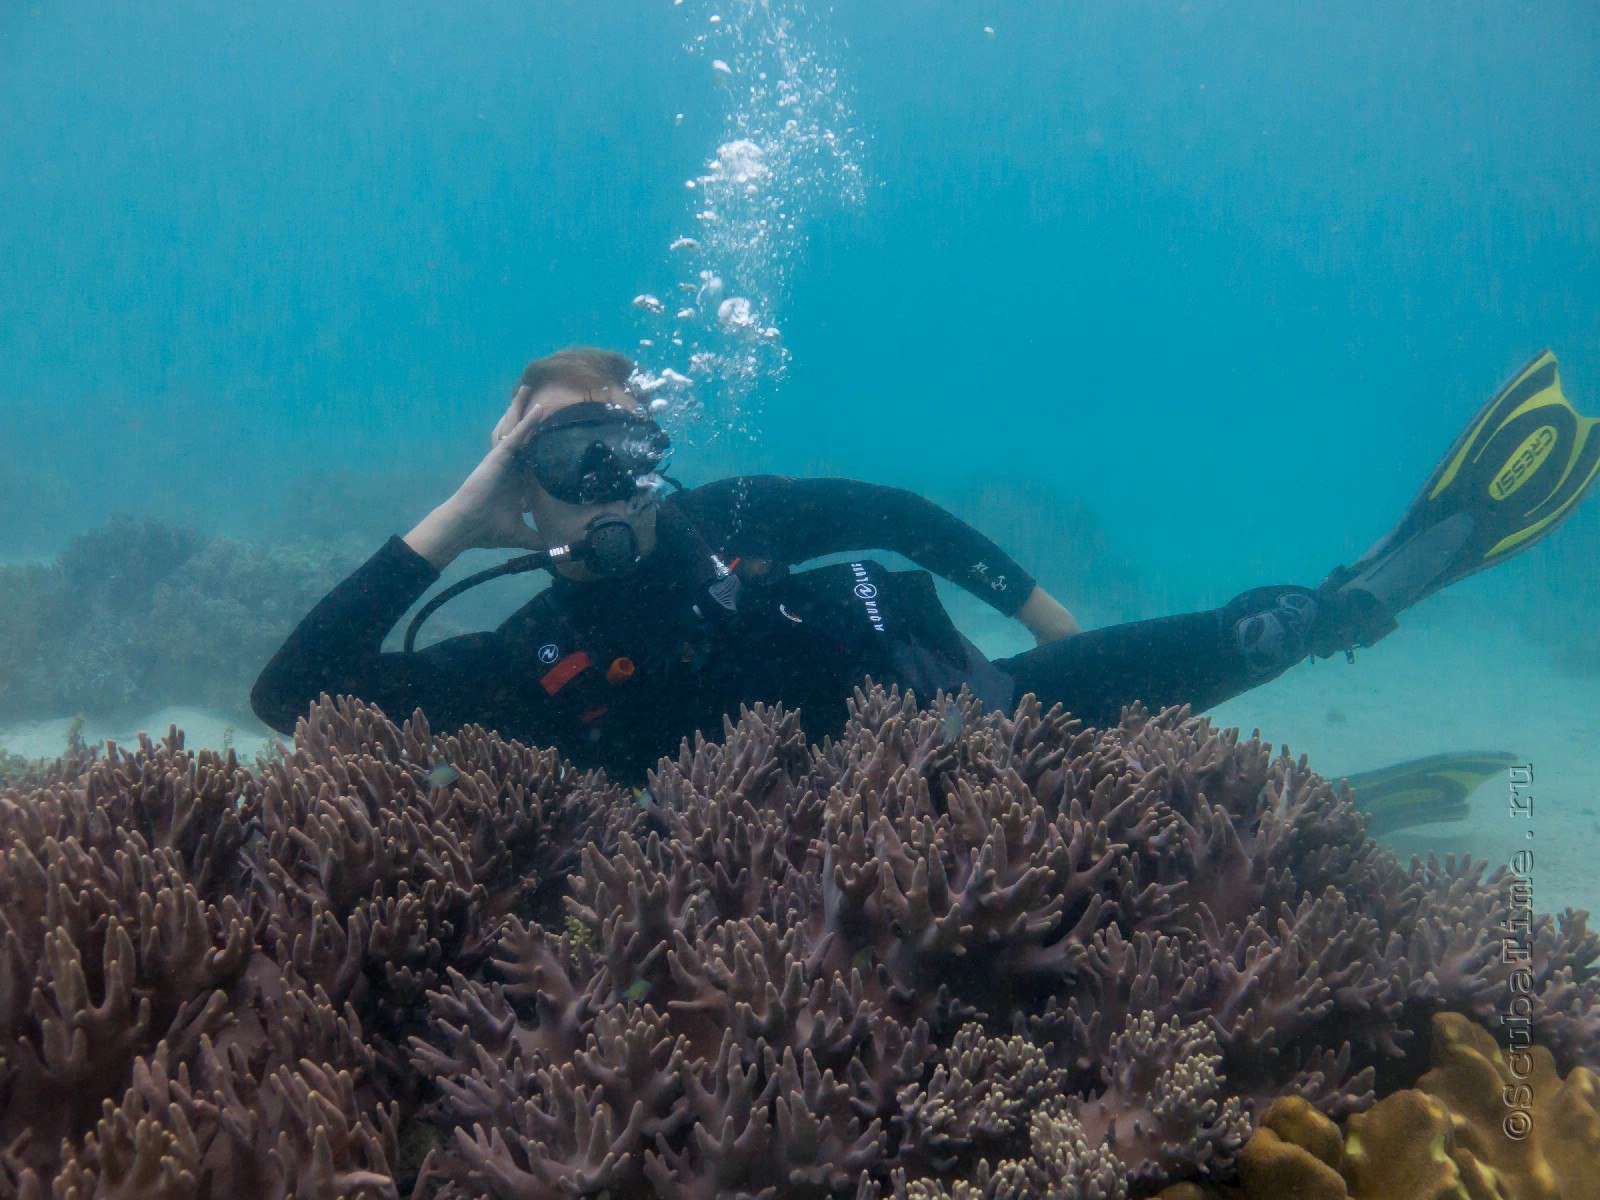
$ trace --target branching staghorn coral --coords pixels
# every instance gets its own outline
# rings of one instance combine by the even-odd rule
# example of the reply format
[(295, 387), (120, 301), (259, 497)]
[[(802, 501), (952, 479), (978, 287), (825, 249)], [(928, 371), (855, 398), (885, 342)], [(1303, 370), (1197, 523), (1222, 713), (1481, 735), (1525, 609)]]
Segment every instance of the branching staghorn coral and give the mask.
[[(1186, 1174), (1227, 1173), (1249, 1130), (1249, 1116), (1287, 1088), (1298, 1088), (1335, 1116), (1371, 1105), (1379, 1073), (1401, 1074), (1428, 1014), (1446, 1003), (1483, 1007), (1490, 983), (1394, 968), (1420, 937), (1419, 961), (1461, 957), (1459, 926), (1497, 903), (1493, 887), (1436, 866), (1405, 869), (1364, 836), (1360, 814), (1305, 766), (1176, 714), (1130, 714), (1118, 729), (1091, 733), (1028, 705), (1013, 718), (983, 717), (952, 699), (922, 713), (905, 696), (862, 695), (842, 736), (799, 756), (792, 717), (764, 710), (747, 713), (720, 745), (687, 748), (653, 775), (650, 835), (624, 834), (609, 859), (591, 848), (573, 881), (563, 928), (520, 928), (488, 980), (457, 979), (440, 1014), (498, 1005), (492, 1070), (465, 1057), (466, 1025), (455, 1025), (455, 1070), (436, 1044), (415, 1045), (418, 1063), (450, 1092), (439, 1111), (460, 1130), (429, 1166), (444, 1195), (557, 1195), (574, 1181), (557, 1164), (579, 1157), (581, 1178), (616, 1195), (889, 1194), (1014, 1194), (1138, 1195)], [(491, 1093), (549, 1100), (544, 1081), (583, 1054), (585, 1032), (620, 1010), (683, 1080), (681, 1101), (656, 1088), (644, 1109), (575, 1081), (594, 1109), (585, 1148), (515, 1140), (493, 1122)], [(1577, 1014), (1558, 1038), (1567, 1057), (1595, 1050), (1584, 1034), (1597, 998), (1594, 946), (1577, 915), (1540, 925), (1556, 966), (1546, 991)], [(660, 1134), (688, 1109), (689, 1134)], [(819, 1168), (819, 1147), (833, 1147), (835, 1174)]]
[[(249, 771), (231, 753), (187, 752), (179, 734), (42, 774), (0, 793), (0, 1189), (30, 1195), (395, 1195), (401, 1109), (422, 1085), (393, 1043), (423, 1017), (425, 991), (444, 982), (443, 963), (471, 969), (489, 949), (492, 931), (515, 910), (547, 917), (603, 805), (587, 803), (610, 794), (601, 782), (568, 773), (555, 757), (472, 733), (435, 740), (421, 719), (398, 728), (360, 705), (326, 703), (301, 727), (294, 752)], [(446, 754), (459, 764), (454, 787), (432, 787), (429, 769)]]
[[(400, 726), (358, 701), (322, 701), (301, 723), (293, 746), (251, 768), (169, 737), (36, 773), (0, 793), (0, 1192), (29, 1195), (517, 1197), (880, 1197), (1144, 1196), (1181, 1179), (1227, 1179), (1266, 1105), (1291, 1091), (1338, 1120), (1420, 1075), (1429, 1020), (1447, 1008), (1487, 1021), (1511, 970), (1490, 952), (1509, 910), (1501, 879), (1472, 864), (1400, 864), (1368, 838), (1355, 806), (1298, 762), (1175, 710), (1092, 731), (1028, 701), (1012, 716), (985, 715), (965, 696), (919, 708), (908, 695), (861, 692), (840, 735), (809, 746), (793, 713), (757, 707), (661, 764), (638, 794), (477, 729), (435, 737), (420, 713)], [(1564, 1069), (1600, 1056), (1600, 944), (1571, 913), (1532, 920), (1538, 1034)]]

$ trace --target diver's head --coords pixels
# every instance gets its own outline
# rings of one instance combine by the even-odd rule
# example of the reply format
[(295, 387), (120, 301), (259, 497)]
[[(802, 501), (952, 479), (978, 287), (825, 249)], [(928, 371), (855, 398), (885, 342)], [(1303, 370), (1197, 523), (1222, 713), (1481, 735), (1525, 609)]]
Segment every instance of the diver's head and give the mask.
[[(539, 413), (533, 433), (518, 453), (527, 484), (524, 503), (546, 548), (580, 543), (596, 532), (596, 547), (621, 522), (631, 529), (639, 554), (648, 557), (656, 545), (656, 494), (669, 445), (666, 434), (648, 417), (646, 397), (633, 381), (634, 366), (625, 356), (602, 350), (572, 349), (533, 361), (524, 371), (517, 387), (529, 389), (527, 405)], [(554, 568), (566, 577), (585, 581), (608, 573), (580, 560), (564, 560)]]

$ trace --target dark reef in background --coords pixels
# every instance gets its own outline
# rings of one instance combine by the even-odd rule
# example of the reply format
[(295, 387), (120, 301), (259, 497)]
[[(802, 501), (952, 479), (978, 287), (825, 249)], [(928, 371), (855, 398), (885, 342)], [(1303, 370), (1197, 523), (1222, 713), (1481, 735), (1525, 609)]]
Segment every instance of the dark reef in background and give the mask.
[[(1431, 1018), (1448, 1009), (1494, 1024), (1510, 985), (1498, 932), (1512, 916), (1504, 879), (1468, 863), (1402, 865), (1367, 837), (1354, 804), (1299, 762), (1176, 710), (1093, 731), (1029, 703), (1007, 718), (943, 697), (928, 709), (874, 690), (836, 740), (808, 746), (793, 714), (759, 708), (660, 767), (638, 795), (475, 728), (435, 738), (419, 715), (398, 728), (369, 705), (324, 701), (298, 728), (294, 747), (248, 770), (232, 755), (184, 751), (181, 738), (61, 763), (0, 795), (0, 1191), (28, 1198), (129, 1194), (157, 1197), (515, 1197), (903, 1197), (909, 1200), (1144, 1196), (1178, 1179), (1231, 1176), (1253, 1123), (1285, 1091), (1341, 1118), (1422, 1074)], [(1536, 1033), (1563, 1069), (1600, 1059), (1600, 941), (1573, 912), (1531, 918), (1529, 965)]]
[[(311, 606), (403, 523), (420, 517), (455, 485), (447, 470), (289, 470), (267, 496), (230, 495), (176, 522), (120, 514), (101, 527), (70, 535), (83, 504), (83, 483), (45, 465), (21, 462), (0, 478), (0, 552), (12, 559), (64, 546), (54, 562), (0, 562), (0, 722), (79, 715), (112, 720), (140, 717), (165, 706), (197, 705), (250, 721), (247, 692), (258, 671)], [(447, 618), (434, 635), (461, 631)], [(208, 532), (221, 526), (244, 533), (226, 536)]]
[(257, 672), (307, 610), (355, 565), (355, 557), (316, 547), (258, 547), (156, 522), (123, 519), (74, 539), (53, 565), (30, 564), (0, 568), (0, 720), (56, 717), (80, 712), (100, 717), (135, 716), (166, 705), (193, 704), (241, 715), (248, 712), (248, 690)]

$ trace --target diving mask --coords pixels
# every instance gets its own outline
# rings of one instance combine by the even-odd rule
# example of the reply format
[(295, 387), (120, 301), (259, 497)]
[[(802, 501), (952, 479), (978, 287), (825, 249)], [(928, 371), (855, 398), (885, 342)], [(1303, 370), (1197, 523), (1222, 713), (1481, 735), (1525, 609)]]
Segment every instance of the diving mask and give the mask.
[(587, 400), (562, 408), (540, 423), (517, 454), (517, 460), (553, 498), (575, 505), (603, 504), (633, 498), (658, 482), (657, 476), (671, 452), (670, 437), (657, 423), (631, 409), (604, 401)]

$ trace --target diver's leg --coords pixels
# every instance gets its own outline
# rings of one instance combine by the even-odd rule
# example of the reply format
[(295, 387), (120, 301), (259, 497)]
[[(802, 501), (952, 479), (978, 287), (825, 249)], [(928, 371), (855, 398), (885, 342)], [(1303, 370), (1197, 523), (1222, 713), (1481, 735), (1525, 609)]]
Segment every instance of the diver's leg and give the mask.
[(1138, 700), (1152, 709), (1183, 703), (1201, 711), (1276, 677), (1315, 648), (1325, 653), (1319, 600), (1311, 590), (1287, 585), (1252, 589), (1219, 609), (1158, 618), (1088, 631), (994, 663), (1016, 680), (1016, 697), (1032, 693), (1047, 705), (1058, 702), (1090, 724), (1115, 724), (1123, 706)]

